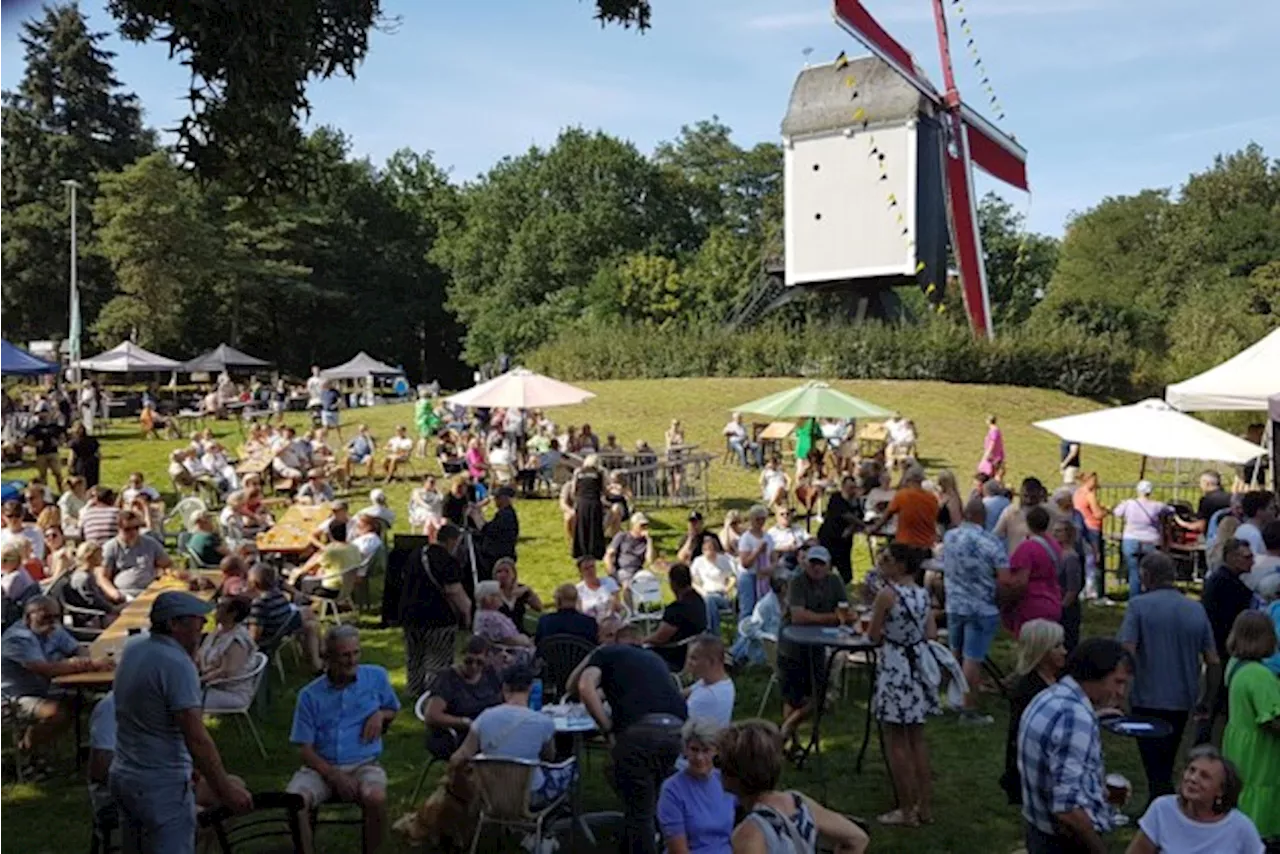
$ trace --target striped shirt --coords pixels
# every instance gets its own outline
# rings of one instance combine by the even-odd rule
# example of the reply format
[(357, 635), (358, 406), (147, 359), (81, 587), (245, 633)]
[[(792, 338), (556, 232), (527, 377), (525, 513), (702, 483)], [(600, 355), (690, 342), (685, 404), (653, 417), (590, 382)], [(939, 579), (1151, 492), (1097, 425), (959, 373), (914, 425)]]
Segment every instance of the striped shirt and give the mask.
[(292, 609), (287, 597), (277, 588), (261, 594), (253, 600), (248, 620), (250, 624), (258, 626), (261, 632), (260, 640), (264, 641), (275, 636), (280, 629), (291, 617)]
[(80, 525), (81, 537), (85, 541), (103, 545), (118, 534), (118, 521), (119, 509), (114, 507), (91, 504), (80, 511)]
[(1104, 770), (1099, 726), (1091, 702), (1073, 677), (1066, 677), (1037, 695), (1023, 713), (1018, 733), (1018, 765), (1022, 780), (1023, 815), (1027, 822), (1048, 834), (1057, 834), (1054, 816), (1082, 808), (1088, 814), (1095, 829), (1100, 833), (1112, 829), (1113, 811), (1106, 801), (1104, 790)]

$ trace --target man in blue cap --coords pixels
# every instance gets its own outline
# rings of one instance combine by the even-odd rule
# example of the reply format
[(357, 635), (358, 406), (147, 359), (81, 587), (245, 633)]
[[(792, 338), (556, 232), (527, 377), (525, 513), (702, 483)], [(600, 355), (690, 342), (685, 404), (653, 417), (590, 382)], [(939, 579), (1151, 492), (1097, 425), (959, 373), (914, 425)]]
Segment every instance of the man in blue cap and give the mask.
[(150, 612), (151, 633), (128, 643), (117, 668), (114, 687), (118, 733), (109, 778), (110, 791), (119, 807), (122, 821), (122, 850), (128, 854), (181, 854), (194, 851), (197, 826), (192, 764), (198, 770), (222, 804), (240, 813), (252, 808), (252, 795), (226, 774), (218, 751), (203, 723), (203, 694), (193, 656), (212, 605), (187, 592), (169, 591), (157, 595)]

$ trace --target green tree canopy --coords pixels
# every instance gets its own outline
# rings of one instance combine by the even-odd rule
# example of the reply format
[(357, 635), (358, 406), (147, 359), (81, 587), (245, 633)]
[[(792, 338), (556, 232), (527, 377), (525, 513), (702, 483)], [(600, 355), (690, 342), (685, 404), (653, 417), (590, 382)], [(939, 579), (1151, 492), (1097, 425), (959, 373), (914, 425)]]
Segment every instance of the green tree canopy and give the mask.
[(110, 298), (114, 285), (109, 265), (91, 253), (95, 230), (92, 207), (99, 172), (117, 172), (154, 147), (153, 135), (142, 128), (140, 108), (134, 95), (122, 91), (111, 64), (114, 54), (100, 47), (104, 34), (91, 32), (76, 6), (51, 6), (21, 28), (26, 70), (17, 88), (3, 93), (2, 129), (4, 144), (0, 162), (0, 191), (3, 201), (3, 303), (7, 334), (23, 339), (65, 335), (67, 327), (70, 253), (70, 214), (65, 180), (79, 181), (77, 226), (83, 256), (78, 270), (83, 311), (90, 317)]
[[(303, 174), (297, 155), (303, 143), (298, 120), (311, 111), (305, 89), (310, 81), (340, 75), (354, 77), (368, 50), (370, 33), (377, 26), (394, 32), (396, 20), (384, 14), (382, 0), (352, 0), (338, 3), (321, 0), (276, 0), (229, 5), (223, 0), (109, 0), (108, 7), (124, 38), (137, 42), (154, 41), (167, 45), (170, 54), (190, 70), (189, 113), (177, 127), (179, 153), (206, 179), (219, 181), (238, 193), (256, 195), (291, 185)], [(649, 0), (596, 0), (596, 17), (602, 22), (647, 29), (651, 12)]]

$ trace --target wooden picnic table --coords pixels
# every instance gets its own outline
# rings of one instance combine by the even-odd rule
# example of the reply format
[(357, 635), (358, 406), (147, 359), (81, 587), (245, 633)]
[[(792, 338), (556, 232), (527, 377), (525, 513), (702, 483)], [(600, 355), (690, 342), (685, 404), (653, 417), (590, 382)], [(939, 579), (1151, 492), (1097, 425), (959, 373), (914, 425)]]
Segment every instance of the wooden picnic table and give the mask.
[(252, 456), (246, 457), (238, 461), (235, 467), (236, 474), (243, 476), (254, 475), (261, 476), (271, 467), (272, 456), (268, 454), (259, 454)]
[[(128, 639), (130, 629), (150, 629), (150, 610), (157, 596), (166, 591), (189, 591), (188, 581), (173, 575), (164, 575), (152, 582), (142, 594), (127, 604), (115, 620), (89, 646), (89, 656), (96, 660), (116, 658)], [(114, 682), (114, 671), (70, 674), (56, 677), (53, 681), (57, 686), (83, 688), (108, 687)], [(193, 591), (194, 595), (206, 601), (212, 600), (215, 589)]]
[(312, 533), (316, 528), (331, 516), (332, 510), (326, 505), (314, 505), (292, 504), (269, 530), (258, 535), (255, 543), (260, 552), (287, 553), (295, 554), (303, 552), (309, 547)]

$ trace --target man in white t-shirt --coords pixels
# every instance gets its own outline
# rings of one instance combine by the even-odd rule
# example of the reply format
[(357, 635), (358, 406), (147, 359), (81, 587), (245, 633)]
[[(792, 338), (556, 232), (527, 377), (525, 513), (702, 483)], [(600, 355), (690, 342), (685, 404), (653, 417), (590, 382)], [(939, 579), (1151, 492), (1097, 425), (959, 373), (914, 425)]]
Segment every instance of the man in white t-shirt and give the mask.
[(313, 365), (311, 369), (311, 375), (306, 383), (306, 388), (308, 397), (307, 408), (317, 413), (322, 407), (322, 396), (324, 389), (324, 381), (320, 374), (320, 370), (319, 366)]
[(725, 668), (725, 648), (720, 636), (709, 634), (699, 635), (690, 645), (685, 666), (696, 681), (684, 691), (689, 717), (709, 718), (722, 726), (727, 726), (732, 719), (735, 700), (735, 687)]
[(355, 518), (353, 524), (354, 528), (353, 535), (348, 541), (360, 552), (361, 562), (361, 567), (357, 572), (358, 577), (362, 578), (366, 576), (370, 568), (370, 562), (383, 542), (379, 532), (379, 522), (375, 518), (360, 512)]
[(797, 565), (799, 551), (810, 538), (809, 533), (803, 528), (793, 523), (794, 514), (790, 508), (779, 508), (776, 512), (774, 526), (769, 529), (766, 535), (769, 539), (772, 551), (777, 561), (789, 571), (793, 571)]
[(394, 478), (400, 466), (409, 461), (414, 445), (413, 439), (408, 436), (406, 426), (400, 425), (395, 428), (395, 434), (385, 443), (383, 468), (388, 484)]

